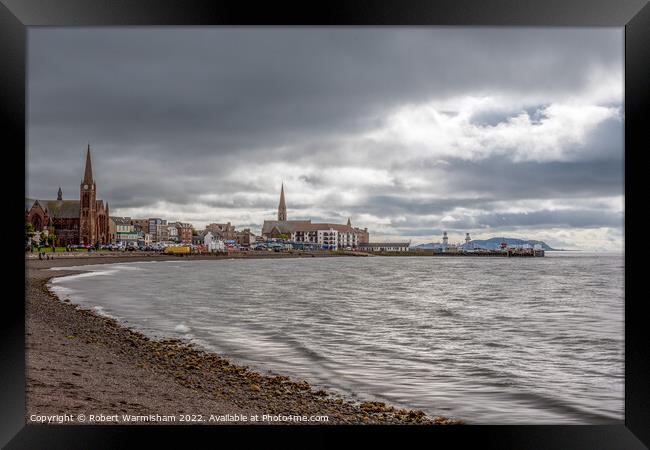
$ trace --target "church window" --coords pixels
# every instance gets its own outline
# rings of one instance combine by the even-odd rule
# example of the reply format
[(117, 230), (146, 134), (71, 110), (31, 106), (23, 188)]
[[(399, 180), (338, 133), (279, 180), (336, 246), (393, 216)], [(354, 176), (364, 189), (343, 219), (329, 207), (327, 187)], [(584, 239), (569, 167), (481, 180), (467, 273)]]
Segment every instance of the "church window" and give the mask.
[(42, 224), (40, 216), (36, 215), (32, 218), (32, 224), (35, 230), (39, 230), (40, 232)]

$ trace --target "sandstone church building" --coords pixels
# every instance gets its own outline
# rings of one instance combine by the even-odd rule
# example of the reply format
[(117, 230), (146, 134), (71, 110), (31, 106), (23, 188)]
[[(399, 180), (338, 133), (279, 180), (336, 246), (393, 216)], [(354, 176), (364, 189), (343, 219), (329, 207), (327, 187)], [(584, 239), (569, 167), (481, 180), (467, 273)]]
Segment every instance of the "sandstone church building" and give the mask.
[(87, 244), (94, 245), (98, 243), (102, 244), (109, 242), (109, 203), (96, 199), (96, 185), (93, 177), (90, 150), (90, 145), (88, 145), (86, 157), (84, 176), (80, 184), (80, 200), (64, 200), (60, 186), (55, 200), (26, 199), (25, 219), (27, 223), (31, 223), (36, 231), (45, 231), (56, 236), (56, 245), (61, 246), (81, 244)]
[(367, 228), (361, 229), (352, 226), (349, 217), (347, 224), (321, 223), (313, 223), (309, 220), (288, 220), (283, 183), (282, 183), (277, 216), (277, 220), (265, 220), (262, 229), (262, 236), (267, 239), (285, 238), (295, 242), (317, 244), (333, 249), (350, 247), (355, 248), (369, 241), (369, 234)]

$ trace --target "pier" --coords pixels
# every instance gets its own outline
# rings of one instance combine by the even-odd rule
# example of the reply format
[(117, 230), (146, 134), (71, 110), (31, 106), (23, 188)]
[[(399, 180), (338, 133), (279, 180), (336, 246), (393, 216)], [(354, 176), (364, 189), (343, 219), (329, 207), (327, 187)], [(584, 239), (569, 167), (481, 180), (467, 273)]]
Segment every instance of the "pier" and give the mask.
[(398, 252), (372, 252), (367, 254), (379, 256), (428, 256), (451, 257), (544, 257), (545, 253), (544, 250), (523, 249), (509, 249), (507, 250), (459, 251), (443, 252), (432, 250), (421, 250)]

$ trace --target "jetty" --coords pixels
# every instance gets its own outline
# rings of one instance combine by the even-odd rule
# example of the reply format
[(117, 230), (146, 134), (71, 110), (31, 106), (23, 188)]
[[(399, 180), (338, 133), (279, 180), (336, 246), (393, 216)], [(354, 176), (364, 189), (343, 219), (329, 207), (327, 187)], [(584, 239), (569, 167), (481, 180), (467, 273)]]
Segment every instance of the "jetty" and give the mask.
[(538, 249), (517, 249), (493, 250), (471, 250), (445, 251), (439, 251), (427, 249), (421, 249), (405, 251), (375, 251), (367, 253), (368, 255), (383, 256), (428, 256), (451, 257), (545, 257), (545, 251)]

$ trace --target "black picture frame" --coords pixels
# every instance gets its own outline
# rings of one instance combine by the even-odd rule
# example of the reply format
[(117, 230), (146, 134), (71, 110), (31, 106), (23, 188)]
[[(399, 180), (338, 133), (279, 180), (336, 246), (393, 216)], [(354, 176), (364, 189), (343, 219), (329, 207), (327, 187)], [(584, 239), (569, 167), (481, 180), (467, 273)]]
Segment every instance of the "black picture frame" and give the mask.
[[(230, 1), (134, 0), (130, 1), (90, 0), (0, 0), (0, 115), (4, 141), (4, 181), (17, 174), (17, 181), (4, 182), (11, 218), (4, 253), (5, 263), (16, 271), (16, 276), (8, 276), (1, 312), (2, 416), (0, 423), (0, 443), (8, 448), (121, 448), (133, 443), (135, 437), (147, 439), (149, 446), (155, 440), (187, 444), (197, 438), (218, 445), (228, 437), (244, 438), (261, 434), (282, 439), (297, 438), (312, 442), (345, 438), (353, 431), (368, 442), (382, 442), (391, 438), (420, 437), (425, 443), (457, 447), (470, 442), (488, 448), (640, 449), (650, 446), (650, 371), (650, 336), (643, 312), (646, 295), (639, 278), (632, 276), (634, 244), (638, 235), (638, 221), (632, 219), (639, 209), (629, 208), (636, 201), (643, 207), (643, 197), (634, 186), (641, 178), (633, 175), (633, 170), (644, 170), (638, 159), (650, 147), (646, 126), (650, 89), (650, 6), (648, 0), (566, 1), (555, 0), (441, 1), (412, 0), (399, 2), (355, 1), (302, 2), (300, 6), (267, 2), (256, 4)], [(91, 426), (25, 425), (25, 364), (24, 287), (20, 286), (20, 274), (24, 275), (24, 254), (21, 241), (15, 238), (23, 225), (18, 219), (24, 207), (22, 200), (12, 189), (25, 177), (16, 169), (25, 165), (26, 137), (26, 76), (27, 26), (181, 25), (461, 25), (484, 26), (625, 26), (625, 417), (624, 426), (591, 426), (557, 425), (550, 426), (348, 427), (321, 426), (307, 427), (271, 427)]]

